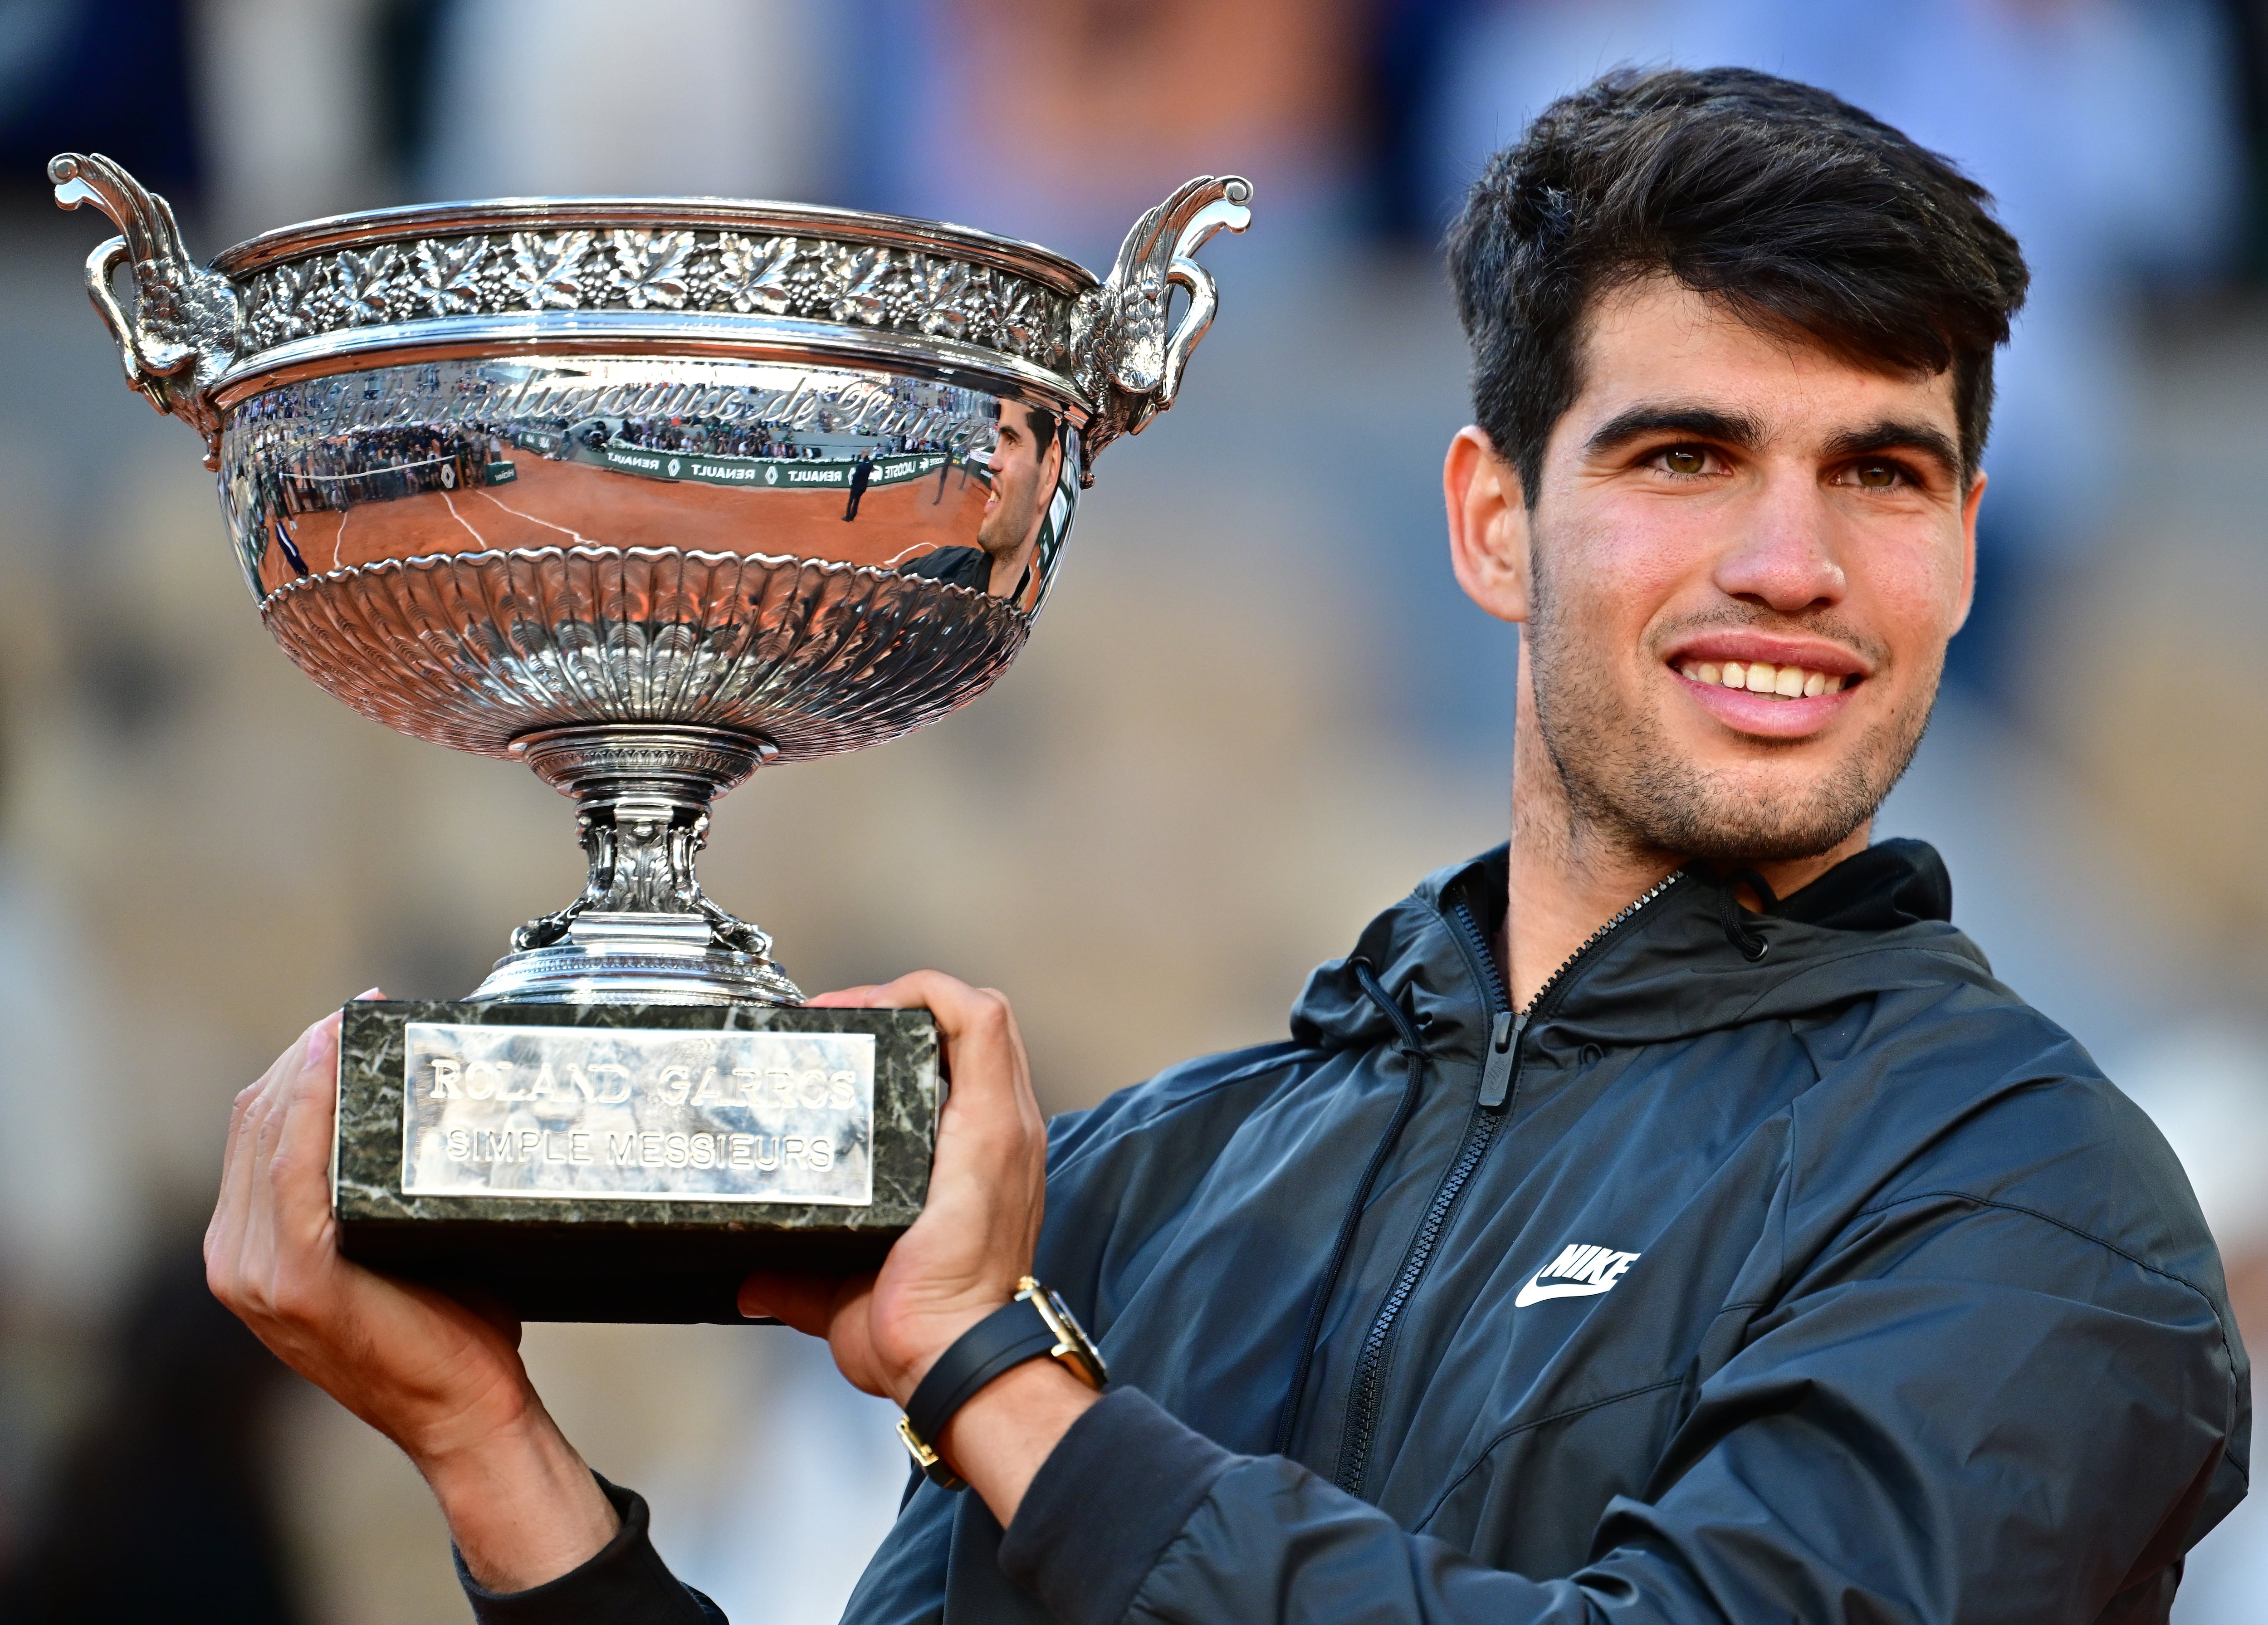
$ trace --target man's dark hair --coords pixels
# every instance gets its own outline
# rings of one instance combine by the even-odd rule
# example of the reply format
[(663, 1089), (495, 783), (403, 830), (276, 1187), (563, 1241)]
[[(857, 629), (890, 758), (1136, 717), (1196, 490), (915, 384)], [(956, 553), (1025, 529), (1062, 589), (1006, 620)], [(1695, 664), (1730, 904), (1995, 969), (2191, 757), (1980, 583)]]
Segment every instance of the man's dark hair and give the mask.
[(1055, 413), (1042, 407), (1026, 403), (1025, 409), (1036, 456), (1043, 460), (1047, 447), (1056, 439), (1058, 431), (1058, 418)]
[(1797, 329), (1842, 358), (1900, 374), (1952, 372), (1964, 479), (1974, 477), (1990, 424), (1993, 357), (2024, 297), (2029, 277), (2014, 238), (1992, 215), (1990, 196), (1944, 159), (1824, 91), (1750, 70), (1617, 70), (1545, 107), (1521, 140), (1490, 160), (1448, 235), (1449, 262), (1462, 324), (1471, 348), (1476, 421), (1518, 470), (1528, 506), (1535, 506), (1548, 436), (1578, 395), (1584, 317), (1601, 296), (1634, 281), (1665, 273), (1763, 326)]

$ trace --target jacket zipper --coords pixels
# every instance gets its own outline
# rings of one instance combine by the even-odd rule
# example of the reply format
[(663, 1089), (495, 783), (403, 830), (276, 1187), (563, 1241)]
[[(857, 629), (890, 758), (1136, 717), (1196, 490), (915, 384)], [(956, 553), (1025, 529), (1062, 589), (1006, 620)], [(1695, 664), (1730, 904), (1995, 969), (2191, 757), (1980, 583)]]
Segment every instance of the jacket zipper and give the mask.
[(1468, 905), (1458, 903), (1448, 916), (1482, 983), (1491, 1021), (1479, 1092), (1462, 1141), (1409, 1245), (1401, 1270), (1366, 1336), (1359, 1360), (1336, 1482), (1350, 1493), (1360, 1495), (1381, 1408), (1392, 1332), (1421, 1278), (1462, 1192), (1486, 1155), (1514, 1095), (1523, 1053), (1520, 1041), (1533, 1021), (1562, 995), (1572, 976), (1612, 934), (1682, 878), (1680, 870), (1663, 878), (1594, 931), (1553, 971), (1522, 1009), (1513, 1010), (1504, 978)]

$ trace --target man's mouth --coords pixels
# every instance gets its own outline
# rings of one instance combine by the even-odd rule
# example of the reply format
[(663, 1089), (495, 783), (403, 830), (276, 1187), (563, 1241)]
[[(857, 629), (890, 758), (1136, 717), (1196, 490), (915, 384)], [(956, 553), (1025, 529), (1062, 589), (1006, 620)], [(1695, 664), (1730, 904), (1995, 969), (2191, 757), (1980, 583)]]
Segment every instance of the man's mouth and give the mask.
[(1855, 675), (1822, 672), (1792, 664), (1778, 665), (1764, 661), (1716, 661), (1691, 660), (1678, 662), (1675, 668), (1683, 677), (1702, 684), (1743, 691), (1755, 695), (1782, 699), (1814, 698), (1839, 691), (1859, 680)]

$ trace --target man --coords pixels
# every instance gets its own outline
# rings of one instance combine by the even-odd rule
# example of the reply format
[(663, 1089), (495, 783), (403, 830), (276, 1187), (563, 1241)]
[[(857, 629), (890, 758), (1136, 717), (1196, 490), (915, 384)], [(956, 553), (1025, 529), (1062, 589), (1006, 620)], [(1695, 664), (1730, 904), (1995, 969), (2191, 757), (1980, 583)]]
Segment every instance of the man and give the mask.
[(846, 507), (842, 518), (844, 522), (855, 521), (864, 495), (871, 482), (874, 463), (872, 448), (862, 448), (852, 464), (849, 476), (849, 489)]
[[(974, 1493), (918, 1484), (850, 1606), (856, 1621), (2165, 1621), (2185, 1551), (2244, 1491), (2250, 1385), (2212, 1244), (2164, 1142), (2070, 1039), (2000, 986), (1951, 925), (1943, 868), (1918, 843), (1867, 844), (1870, 818), (1916, 747), (1970, 589), (1992, 364), (2027, 273), (1978, 188), (1887, 128), (1821, 92), (1746, 71), (1615, 76), (1551, 107), (1478, 181), (1450, 245), (1478, 409), (1444, 469), (1453, 562), (1476, 602), (1523, 625), (1510, 846), (1432, 877), (1309, 981), (1285, 1043), (1192, 1063), (1057, 1124), (1043, 1141), (1005, 1001), (930, 972), (826, 1001), (931, 1007), (953, 1067), (929, 1207), (874, 1277), (750, 1280), (741, 1306), (824, 1334), (850, 1380), (930, 1414), (923, 1377), (959, 1369), (1028, 1269), (1098, 1333), (1116, 1383), (1103, 1398), (1045, 1357), (1010, 1365), (924, 1436)], [(504, 1332), (443, 1298), (343, 1265), (331, 1247), (322, 1185), (333, 1036), (323, 1023), (241, 1101), (208, 1254), (214, 1286), (287, 1359), (402, 1444), (438, 1491), (483, 1619), (697, 1621), (701, 1607), (654, 1558), (637, 1497), (596, 1481), (542, 1412)]]
[(1036, 571), (1036, 544), (1062, 469), (1063, 451), (1056, 416), (1044, 409), (1012, 403), (1002, 405), (994, 448), (989, 456), (989, 495), (981, 513), (976, 545), (940, 548), (897, 567), (898, 573), (935, 579), (1020, 602)]

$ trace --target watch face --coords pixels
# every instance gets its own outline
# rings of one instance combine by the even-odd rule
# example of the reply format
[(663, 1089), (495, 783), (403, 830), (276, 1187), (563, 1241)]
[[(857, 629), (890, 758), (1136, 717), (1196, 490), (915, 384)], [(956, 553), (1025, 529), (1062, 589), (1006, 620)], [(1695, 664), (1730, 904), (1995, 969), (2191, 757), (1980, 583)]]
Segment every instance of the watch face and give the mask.
[(1101, 1353), (1057, 1292), (1041, 1287), (1039, 1296), (1044, 1298), (1043, 1315), (1049, 1320), (1063, 1347), (1057, 1351), (1058, 1360), (1068, 1366), (1074, 1366), (1079, 1375), (1098, 1391), (1108, 1384), (1108, 1371)]

